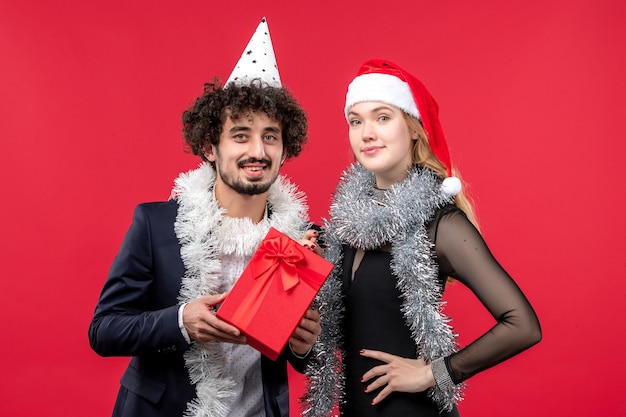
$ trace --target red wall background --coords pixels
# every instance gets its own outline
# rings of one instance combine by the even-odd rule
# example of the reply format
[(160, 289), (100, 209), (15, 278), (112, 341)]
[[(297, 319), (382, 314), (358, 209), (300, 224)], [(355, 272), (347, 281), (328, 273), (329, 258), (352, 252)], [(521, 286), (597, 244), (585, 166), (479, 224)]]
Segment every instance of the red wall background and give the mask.
[[(345, 88), (361, 63), (370, 57), (390, 58), (418, 75), (436, 97), (453, 158), (467, 180), (478, 207), (483, 232), (495, 255), (516, 279), (538, 311), (545, 340), (527, 352), (470, 380), (466, 398), (460, 408), (463, 416), (626, 416), (623, 381), (626, 345), (621, 326), (625, 317), (626, 285), (623, 154), (626, 108), (626, 3), (619, 0), (433, 1), (285, 1), (212, 4), (208, 1), (29, 1), (4, 0), (0, 5), (0, 173), (2, 180), (2, 276), (0, 280), (0, 356), (2, 363), (0, 416), (108, 416), (127, 358), (100, 358), (88, 348), (87, 329), (103, 281), (130, 221), (133, 207), (139, 202), (166, 199), (177, 173), (196, 167), (197, 159), (182, 152), (179, 115), (215, 74), (226, 79), (261, 17), (267, 15), (282, 78), (309, 112), (311, 141), (301, 157), (286, 165), (285, 171), (308, 193), (312, 220), (324, 218), (338, 175), (351, 159), (342, 112)], [(491, 326), (491, 320), (472, 295), (459, 284), (448, 289), (449, 312), (464, 344)], [(294, 397), (301, 391), (301, 379), (294, 375)]]

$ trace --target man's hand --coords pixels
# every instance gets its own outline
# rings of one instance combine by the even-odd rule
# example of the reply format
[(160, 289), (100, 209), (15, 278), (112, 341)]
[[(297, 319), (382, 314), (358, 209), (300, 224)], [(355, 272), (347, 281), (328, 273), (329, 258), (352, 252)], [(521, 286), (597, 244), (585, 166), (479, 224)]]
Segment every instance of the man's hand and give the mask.
[(219, 342), (242, 344), (246, 344), (246, 339), (237, 328), (217, 318), (213, 311), (213, 307), (221, 303), (227, 295), (225, 292), (221, 294), (211, 295), (201, 297), (185, 305), (183, 312), (183, 323), (186, 330), (191, 339), (203, 343), (214, 341)]
[(308, 309), (305, 314), (289, 339), (289, 343), (293, 352), (301, 356), (306, 355), (316, 341), (321, 332), (320, 317), (319, 313), (317, 309), (314, 310)]

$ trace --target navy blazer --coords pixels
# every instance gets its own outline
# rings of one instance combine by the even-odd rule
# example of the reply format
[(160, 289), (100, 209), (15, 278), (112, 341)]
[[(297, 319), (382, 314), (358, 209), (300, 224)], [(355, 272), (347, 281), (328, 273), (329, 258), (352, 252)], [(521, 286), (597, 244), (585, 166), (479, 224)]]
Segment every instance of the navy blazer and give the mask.
[[(183, 353), (190, 348), (178, 326), (178, 295), (185, 270), (180, 255), (180, 245), (173, 229), (179, 205), (175, 200), (164, 202), (139, 204), (135, 210), (133, 221), (113, 263), (99, 299), (89, 330), (89, 341), (94, 351), (103, 356), (133, 356), (121, 379), (121, 385), (112, 416), (155, 417), (182, 416), (189, 401), (195, 397), (195, 388), (189, 381), (189, 376), (184, 364)], [(275, 362), (263, 356), (261, 360), (264, 398), (267, 417), (289, 417), (289, 400), (287, 370), (287, 361), (299, 372), (303, 371), (307, 359), (296, 358), (288, 347)]]

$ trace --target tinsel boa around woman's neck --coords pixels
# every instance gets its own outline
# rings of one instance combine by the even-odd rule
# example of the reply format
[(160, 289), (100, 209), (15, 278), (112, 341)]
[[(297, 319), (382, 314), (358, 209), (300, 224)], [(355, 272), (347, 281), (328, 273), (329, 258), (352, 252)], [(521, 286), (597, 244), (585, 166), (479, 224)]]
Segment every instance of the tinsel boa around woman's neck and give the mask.
[[(358, 164), (354, 164), (344, 175), (338, 186), (330, 211), (330, 219), (324, 228), (327, 247), (324, 256), (336, 266), (317, 297), (322, 318), (322, 332), (315, 347), (318, 360), (307, 367), (309, 381), (304, 416), (328, 416), (338, 401), (343, 401), (344, 379), (341, 362), (342, 348), (341, 320), (344, 314), (342, 295), (342, 246), (346, 245), (365, 250), (375, 249), (391, 243), (391, 267), (404, 300), (403, 314), (422, 358), (428, 362), (440, 357), (449, 355), (456, 350), (456, 337), (441, 310), (441, 299), (442, 289), (438, 281), (438, 267), (434, 258), (433, 245), (428, 238), (426, 226), (434, 217), (438, 209), (453, 202), (440, 192), (441, 178), (429, 169), (418, 167), (411, 170), (405, 180), (395, 184), (383, 193), (375, 192), (375, 176)], [(461, 396), (461, 386), (446, 392), (436, 387), (429, 390), (429, 395), (441, 408), (450, 409)]]
[[(268, 194), (267, 209), (271, 214), (257, 224), (246, 218), (239, 219), (226, 216), (225, 210), (220, 207), (214, 196), (215, 170), (207, 163), (202, 163), (199, 168), (180, 175), (176, 180), (172, 195), (178, 202), (179, 206), (174, 229), (181, 246), (181, 256), (185, 270), (179, 295), (180, 303), (190, 302), (202, 296), (217, 293), (220, 285), (221, 265), (218, 257), (221, 253), (250, 257), (272, 226), (294, 239), (301, 239), (307, 224), (307, 210), (303, 193), (282, 176), (271, 186)], [(191, 383), (195, 385), (197, 397), (188, 403), (185, 417), (220, 417), (228, 414), (234, 395), (232, 389), (234, 382), (225, 371), (222, 365), (226, 362), (219, 343), (193, 343), (184, 356)]]

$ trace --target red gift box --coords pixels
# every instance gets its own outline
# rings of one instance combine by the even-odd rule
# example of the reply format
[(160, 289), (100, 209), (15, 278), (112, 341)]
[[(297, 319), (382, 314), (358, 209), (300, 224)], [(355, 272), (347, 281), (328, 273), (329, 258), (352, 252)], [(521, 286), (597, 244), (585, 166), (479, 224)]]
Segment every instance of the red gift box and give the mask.
[(271, 228), (232, 289), (217, 311), (217, 317), (237, 327), (247, 338), (247, 343), (272, 360), (278, 357), (319, 290), (333, 268), (333, 264), (298, 243), (275, 229)]

